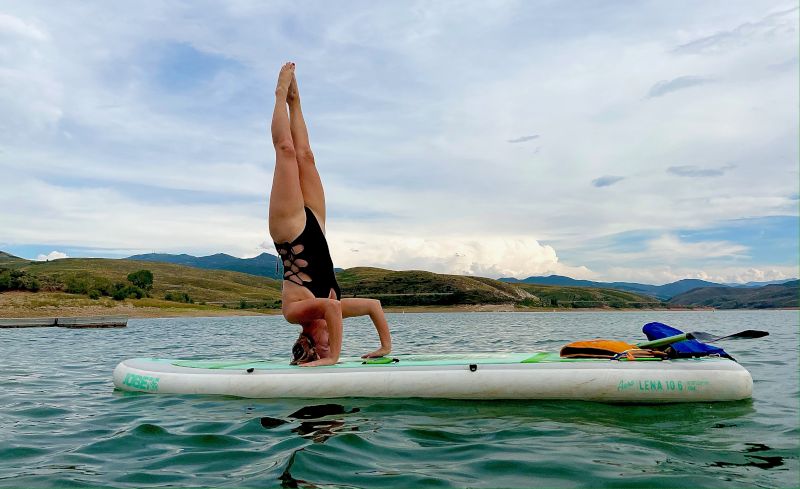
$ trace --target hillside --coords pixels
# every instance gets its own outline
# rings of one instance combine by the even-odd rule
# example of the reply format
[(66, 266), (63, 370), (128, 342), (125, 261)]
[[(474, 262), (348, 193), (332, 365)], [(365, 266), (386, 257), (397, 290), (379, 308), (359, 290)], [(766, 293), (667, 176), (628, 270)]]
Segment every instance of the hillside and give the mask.
[(748, 308), (755, 309), (800, 307), (800, 281), (796, 280), (781, 284), (771, 285), (755, 288), (727, 287), (706, 287), (695, 289), (673, 297), (668, 303), (677, 306), (700, 306), (724, 309)]
[(0, 267), (24, 272), (37, 278), (43, 292), (63, 292), (72, 289), (89, 289), (109, 283), (127, 283), (127, 274), (143, 269), (150, 270), (154, 276), (153, 286), (150, 294), (153, 299), (163, 299), (166, 293), (186, 293), (195, 302), (204, 302), (235, 303), (244, 300), (273, 304), (280, 299), (281, 282), (271, 279), (242, 273), (216, 270), (207, 270), (179, 265), (123, 259), (69, 258), (43, 262), (31, 261), (14, 258), (1, 258)]
[(343, 295), (378, 298), (385, 305), (443, 305), (466, 304), (491, 304), (514, 303), (530, 298), (528, 293), (509, 284), (486, 278), (440, 274), (424, 271), (394, 271), (376, 268), (356, 267), (339, 272), (337, 276)]
[(238, 258), (222, 253), (206, 256), (197, 257), (186, 254), (174, 254), (152, 253), (130, 256), (128, 260), (134, 260), (169, 263), (205, 269), (225, 270), (234, 271), (276, 279), (280, 279), (280, 273), (276, 268), (278, 261), (277, 256), (266, 253), (262, 253), (255, 257), (246, 259)]
[(536, 297), (543, 307), (600, 308), (657, 308), (666, 307), (665, 303), (652, 297), (619, 290), (590, 287), (570, 287), (519, 283), (514, 285)]
[(629, 308), (634, 307), (663, 307), (663, 303), (650, 297), (608, 289), (594, 289), (577, 287), (541, 286), (526, 284), (511, 284), (488, 278), (439, 274), (423, 271), (393, 271), (375, 268), (358, 267), (340, 272), (337, 276), (344, 295), (364, 296), (380, 299), (384, 305), (443, 305), (466, 304), (493, 304), (514, 303), (521, 306), (550, 308), (609, 307)]
[(7, 264), (10, 264), (27, 261), (23, 259), (2, 251), (0, 251), (0, 266), (3, 266)]
[[(440, 274), (424, 271), (395, 271), (376, 268), (358, 267), (340, 271), (336, 274), (344, 297), (371, 297), (380, 299), (385, 306), (438, 306), (496, 304), (550, 308), (635, 308), (686, 307), (755, 308), (798, 307), (798, 281), (755, 288), (718, 286), (694, 288), (677, 295), (667, 303), (645, 294), (594, 286), (545, 285), (520, 282), (512, 283), (479, 277)], [(149, 297), (134, 299), (142, 296), (142, 291), (134, 287), (124, 302), (137, 306), (144, 304), (154, 307), (176, 307), (176, 301), (191, 303), (179, 307), (191, 307), (195, 304), (211, 307), (251, 307), (274, 310), (280, 307), (281, 281), (265, 277), (232, 271), (198, 268), (187, 254), (193, 266), (127, 259), (69, 258), (46, 262), (25, 260), (0, 251), (0, 290), (30, 291), (23, 297), (47, 297), (47, 303), (53, 306), (81, 295), (87, 299), (93, 295), (96, 304), (114, 304), (110, 296), (121, 287), (132, 287), (127, 278), (129, 273), (144, 269), (151, 271), (154, 277)], [(669, 285), (677, 289), (696, 285), (697, 281), (684, 280)], [(234, 257), (211, 255), (219, 263)], [(573, 280), (566, 277), (548, 277), (552, 281)], [(271, 255), (262, 254), (261, 259), (266, 263)]]
[[(184, 260), (192, 266), (150, 261), (123, 259), (69, 258), (43, 262), (26, 260), (4, 254), (0, 258), (0, 274), (5, 273), (9, 280), (16, 276), (16, 286), (6, 285), (5, 289), (31, 291), (14, 297), (17, 302), (27, 297), (30, 304), (46, 304), (50, 308), (72, 303), (77, 307), (100, 303), (108, 307), (117, 307), (121, 302), (111, 300), (115, 288), (131, 284), (127, 279), (129, 273), (144, 269), (151, 271), (154, 278), (148, 298), (135, 299), (136, 294), (126, 296), (124, 303), (138, 307), (193, 307), (201, 305), (205, 307), (254, 307), (262, 309), (277, 309), (280, 305), (280, 281), (269, 278), (237, 272), (199, 268), (196, 261), (189, 255), (170, 255), (176, 259)], [(394, 271), (375, 268), (358, 267), (338, 272), (337, 277), (345, 297), (370, 297), (380, 299), (385, 306), (440, 306), (496, 304), (551, 308), (608, 307), (661, 307), (660, 301), (630, 293), (598, 288), (543, 286), (507, 283), (487, 278), (440, 274), (424, 271)], [(223, 263), (234, 257), (214, 255), (203, 264)], [(175, 296), (182, 302), (194, 303), (176, 305)], [(88, 298), (94, 294), (94, 303)]]
[(19, 259), (19, 258), (6, 252), (0, 251), (0, 259)]

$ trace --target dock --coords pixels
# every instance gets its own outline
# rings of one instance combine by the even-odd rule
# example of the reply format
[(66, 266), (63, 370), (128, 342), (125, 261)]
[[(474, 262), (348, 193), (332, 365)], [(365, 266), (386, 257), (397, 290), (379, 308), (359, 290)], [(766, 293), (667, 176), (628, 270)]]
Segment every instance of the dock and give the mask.
[(73, 329), (84, 328), (121, 328), (127, 326), (128, 316), (94, 316), (92, 317), (56, 317), (34, 318), (0, 318), (0, 328), (19, 328), (42, 327), (60, 327)]

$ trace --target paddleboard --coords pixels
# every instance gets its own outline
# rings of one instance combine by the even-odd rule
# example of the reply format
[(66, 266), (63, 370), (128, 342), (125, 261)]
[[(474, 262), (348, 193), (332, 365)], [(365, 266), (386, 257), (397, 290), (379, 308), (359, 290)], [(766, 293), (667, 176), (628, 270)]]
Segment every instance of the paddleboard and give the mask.
[(750, 373), (735, 361), (718, 357), (638, 361), (593, 359), (565, 359), (552, 352), (529, 353), (482, 353), (415, 355), (396, 355), (378, 359), (342, 358), (337, 365), (321, 367), (290, 366), (288, 361), (228, 360), (224, 361), (135, 358), (122, 361), (114, 370), (114, 384), (120, 390), (152, 393), (222, 395), (249, 398), (331, 398), (356, 397), (478, 399), (555, 399), (612, 402), (657, 403), (731, 401), (751, 398), (752, 380)]

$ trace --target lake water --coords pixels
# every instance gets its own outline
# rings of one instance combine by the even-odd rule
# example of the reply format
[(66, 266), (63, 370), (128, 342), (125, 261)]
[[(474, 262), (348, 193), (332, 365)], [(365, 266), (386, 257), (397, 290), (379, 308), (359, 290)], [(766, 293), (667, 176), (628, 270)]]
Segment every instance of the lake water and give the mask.
[[(642, 338), (641, 325), (655, 320), (683, 329), (725, 334), (747, 329), (768, 329), (770, 337), (721, 343), (754, 377), (754, 399), (741, 402), (639, 406), (551, 401), (451, 401), (408, 399), (266, 400), (115, 392), (110, 374), (118, 361), (135, 356), (198, 358), (286, 357), (297, 332), (280, 317), (184, 318), (130, 320), (128, 328), (116, 330), (0, 329), (0, 487), (108, 486), (117, 487), (204, 486), (267, 487), (798, 487), (798, 311), (389, 314), (396, 353), (555, 350), (570, 340), (600, 336), (637, 341)], [(377, 337), (367, 320), (346, 320), (344, 355), (356, 355), (377, 348)]]

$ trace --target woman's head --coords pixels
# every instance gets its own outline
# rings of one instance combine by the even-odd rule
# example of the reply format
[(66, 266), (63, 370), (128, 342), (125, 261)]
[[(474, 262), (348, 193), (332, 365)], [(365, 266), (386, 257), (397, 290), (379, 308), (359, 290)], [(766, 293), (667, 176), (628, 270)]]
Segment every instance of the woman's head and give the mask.
[(316, 351), (315, 344), (313, 338), (302, 331), (292, 348), (292, 359), (290, 363), (292, 365), (296, 365), (311, 362), (320, 358)]

